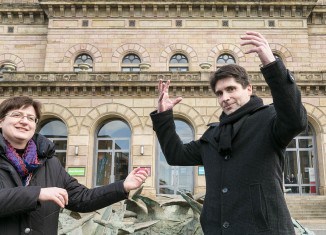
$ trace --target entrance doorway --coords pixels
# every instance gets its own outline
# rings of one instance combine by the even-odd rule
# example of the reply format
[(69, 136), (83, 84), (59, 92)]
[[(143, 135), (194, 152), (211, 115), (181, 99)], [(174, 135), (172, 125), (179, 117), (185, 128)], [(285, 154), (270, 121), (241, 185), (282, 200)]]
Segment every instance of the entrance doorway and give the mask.
[(307, 130), (302, 133), (298, 136), (293, 139), (286, 149), (285, 160), (284, 180), (285, 186), (285, 190), (287, 194), (317, 194), (317, 168), (316, 170), (317, 163), (315, 139), (310, 125), (309, 124)]
[[(157, 194), (178, 194), (178, 191), (182, 191), (188, 193), (193, 193), (193, 176), (194, 178), (193, 171), (194, 167), (190, 166), (170, 166), (166, 161), (163, 152), (159, 146), (158, 161), (158, 167), (157, 188)], [(175, 119), (175, 123), (176, 127), (176, 131), (183, 143), (188, 143), (194, 139), (194, 134), (193, 130), (189, 124), (182, 120)]]

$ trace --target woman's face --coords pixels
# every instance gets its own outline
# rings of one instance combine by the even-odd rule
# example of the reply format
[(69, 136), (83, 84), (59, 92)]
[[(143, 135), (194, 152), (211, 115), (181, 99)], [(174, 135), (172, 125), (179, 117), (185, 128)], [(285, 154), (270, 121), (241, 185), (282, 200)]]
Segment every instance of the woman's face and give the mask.
[(35, 123), (36, 115), (35, 110), (33, 106), (26, 107), (9, 111), (4, 118), (0, 120), (0, 126), (2, 129), (2, 133), (4, 137), (14, 148), (19, 149), (24, 149), (29, 141), (33, 136), (35, 132), (36, 128), (36, 121)]

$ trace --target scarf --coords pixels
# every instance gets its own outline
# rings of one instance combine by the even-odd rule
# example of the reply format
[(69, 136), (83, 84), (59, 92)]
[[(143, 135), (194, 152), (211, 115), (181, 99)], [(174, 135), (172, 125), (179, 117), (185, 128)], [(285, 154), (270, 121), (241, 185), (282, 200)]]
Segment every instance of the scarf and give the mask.
[(219, 145), (218, 150), (219, 152), (223, 157), (228, 156), (230, 157), (232, 152), (232, 144), (231, 146), (232, 141), (233, 125), (235, 123), (239, 121), (243, 121), (254, 111), (259, 108), (263, 106), (263, 102), (262, 99), (254, 95), (252, 95), (247, 103), (243, 106), (238, 109), (234, 112), (228, 115), (227, 115), (223, 112), (220, 117), (220, 121), (218, 130), (214, 137), (217, 142)]
[(7, 146), (6, 151), (6, 155), (8, 159), (14, 167), (18, 173), (21, 179), (24, 186), (28, 186), (33, 173), (40, 165), (38, 160), (36, 144), (32, 139), (28, 142), (24, 152), (22, 156), (19, 156), (19, 155), (16, 150), (12, 147), (8, 141), (6, 139), (6, 144)]

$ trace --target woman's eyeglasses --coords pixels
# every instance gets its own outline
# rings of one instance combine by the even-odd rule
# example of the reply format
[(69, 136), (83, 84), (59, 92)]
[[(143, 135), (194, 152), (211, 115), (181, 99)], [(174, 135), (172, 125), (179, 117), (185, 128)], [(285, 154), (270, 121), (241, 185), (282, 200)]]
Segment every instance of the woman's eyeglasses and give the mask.
[(20, 120), (24, 118), (25, 116), (29, 122), (39, 123), (38, 122), (38, 118), (36, 116), (32, 115), (24, 115), (24, 114), (20, 112), (15, 111), (10, 113), (9, 113), (4, 116), (8, 116), (16, 119), (20, 119)]

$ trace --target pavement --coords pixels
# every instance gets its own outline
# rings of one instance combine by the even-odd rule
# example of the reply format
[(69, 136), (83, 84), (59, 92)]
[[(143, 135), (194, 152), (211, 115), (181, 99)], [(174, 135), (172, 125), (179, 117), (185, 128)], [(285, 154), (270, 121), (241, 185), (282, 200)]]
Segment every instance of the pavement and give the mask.
[(326, 235), (326, 220), (298, 220), (298, 222), (306, 228), (307, 228), (315, 233), (315, 235)]

